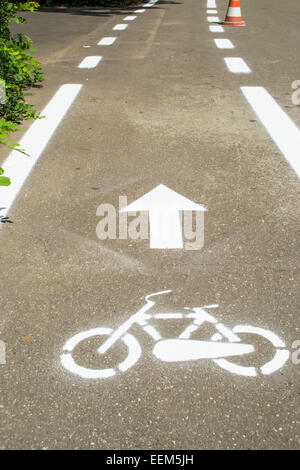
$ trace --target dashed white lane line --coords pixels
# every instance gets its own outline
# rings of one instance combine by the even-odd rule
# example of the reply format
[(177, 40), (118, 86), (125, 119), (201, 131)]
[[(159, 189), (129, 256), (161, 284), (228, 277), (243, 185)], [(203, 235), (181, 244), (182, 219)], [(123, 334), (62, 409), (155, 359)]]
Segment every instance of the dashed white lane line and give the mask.
[(105, 37), (101, 39), (98, 43), (98, 45), (111, 45), (115, 42), (117, 38), (115, 37)]
[(208, 16), (207, 19), (208, 22), (220, 22), (219, 17), (215, 16)]
[[(1, 213), (1, 217), (5, 217), (34, 166), (63, 118), (74, 101), (82, 86), (81, 84), (67, 84), (61, 86), (57, 92), (45, 108), (41, 111), (41, 116), (45, 116), (45, 118), (35, 121), (24, 135), (19, 143), (21, 148), (25, 148), (30, 157), (22, 156), (18, 151), (12, 151), (2, 165), (3, 170), (10, 176), (13, 183), (10, 187), (0, 187)], [(102, 59), (102, 56), (86, 56), (77, 67), (83, 69), (96, 67)], [(116, 41), (117, 37), (103, 37), (98, 43), (98, 45), (111, 45)], [(115, 25), (114, 30), (123, 30), (127, 28), (128, 24), (123, 24)], [(144, 6), (149, 7), (153, 6), (158, 0), (150, 0), (150, 2)], [(133, 21), (137, 17), (133, 15), (124, 18), (124, 20)], [(143, 13), (145, 9), (138, 9), (134, 13)], [(92, 47), (86, 45), (82, 47)]]
[(214, 0), (207, 0), (207, 8), (216, 8), (216, 1)]
[(102, 60), (102, 56), (86, 56), (78, 66), (78, 68), (85, 69), (95, 68), (99, 63)]
[(2, 165), (5, 172), (11, 178), (12, 184), (7, 187), (0, 187), (1, 216), (6, 216), (9, 210), (30, 173), (60, 123), (77, 96), (82, 86), (81, 84), (66, 84), (61, 86), (47, 105), (41, 112), (41, 116), (45, 116), (45, 118), (36, 120), (27, 131), (19, 142), (20, 148), (24, 148), (30, 156), (25, 156), (16, 151), (12, 151)]
[(125, 21), (132, 21), (136, 19), (138, 17), (136, 16), (127, 16), (122, 20)]
[(217, 48), (222, 49), (232, 49), (235, 47), (229, 39), (214, 39), (215, 45), (216, 43)]
[[(242, 92), (256, 114), (273, 140), (297, 175), (300, 178), (300, 131), (291, 119), (281, 108), (269, 93), (262, 87), (241, 87)], [(224, 60), (229, 71), (233, 73), (251, 73), (251, 70), (243, 59), (238, 57), (226, 57)], [(235, 47), (229, 39), (214, 39), (217, 47), (223, 49), (230, 49)], [(211, 32), (224, 32), (223, 27), (216, 25), (211, 25), (209, 28)], [(215, 0), (207, 0), (207, 8), (213, 8), (215, 5)], [(218, 17), (212, 17), (207, 17), (207, 22), (215, 22), (219, 21)], [(208, 14), (217, 13), (217, 11), (207, 10)]]
[(271, 137), (283, 154), (290, 165), (294, 170), (298, 177), (300, 177), (300, 131), (291, 119), (281, 108), (264, 87), (241, 87), (242, 92), (250, 105), (264, 126)]
[(216, 10), (207, 10), (207, 12), (205, 13), (210, 14), (216, 14), (219, 12)]
[(218, 25), (210, 25), (209, 27), (210, 31), (215, 33), (224, 32), (224, 28), (222, 26)]
[(251, 73), (251, 70), (243, 59), (238, 57), (227, 57), (225, 58), (224, 59), (225, 63), (230, 72), (235, 73)]
[(114, 26), (113, 29), (114, 30), (125, 30), (128, 26), (128, 24), (118, 24)]

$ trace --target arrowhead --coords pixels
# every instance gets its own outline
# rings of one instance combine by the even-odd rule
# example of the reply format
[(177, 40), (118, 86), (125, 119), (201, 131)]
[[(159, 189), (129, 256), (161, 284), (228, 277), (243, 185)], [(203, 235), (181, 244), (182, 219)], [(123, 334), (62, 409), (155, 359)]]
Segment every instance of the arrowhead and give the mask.
[(163, 209), (161, 208), (177, 210), (196, 211), (206, 211), (206, 209), (202, 206), (193, 202), (181, 195), (162, 184), (161, 184), (134, 202), (123, 208), (120, 212), (126, 212), (147, 211), (155, 209)]

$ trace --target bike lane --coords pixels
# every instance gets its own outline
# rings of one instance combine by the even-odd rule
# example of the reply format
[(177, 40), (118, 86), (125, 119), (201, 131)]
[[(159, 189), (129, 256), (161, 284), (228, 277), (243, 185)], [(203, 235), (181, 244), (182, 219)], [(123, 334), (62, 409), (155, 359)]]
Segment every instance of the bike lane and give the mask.
[[(225, 371), (208, 359), (165, 363), (153, 354), (153, 341), (142, 327), (132, 327), (131, 333), (140, 343), (141, 357), (133, 367), (113, 377), (96, 381), (83, 379), (63, 369), (60, 359), (65, 342), (79, 332), (98, 327), (116, 328), (142, 308), (147, 294), (168, 289), (173, 291), (157, 300), (153, 313), (185, 313), (184, 307), (220, 304), (217, 310), (209, 311), (219, 323), (228, 327), (248, 324), (270, 330), (284, 340), (288, 348), (297, 337), (297, 291), (295, 283), (296, 216), (289, 200), (296, 200), (298, 183), (291, 169), (282, 163), (261, 127), (253, 127), (253, 117), (237, 85), (250, 84), (250, 78), (233, 79), (222, 65), (208, 28), (204, 5), (192, 1), (179, 4), (157, 4), (122, 31), (115, 43), (104, 51), (94, 44), (91, 53), (104, 55), (98, 68), (88, 72), (67, 67), (73, 83), (84, 83), (82, 90), (39, 161), (10, 213), (13, 224), (5, 224), (1, 234), (6, 250), (2, 258), (7, 267), (2, 292), (3, 316), (3, 338), (7, 343), (7, 364), (2, 368), (4, 447), (99, 448), (291, 448), (297, 444), (295, 407), (298, 368), (289, 361), (281, 370), (269, 376), (245, 377)], [(96, 234), (98, 205), (108, 203), (118, 207), (121, 194), (131, 203), (161, 183), (206, 208), (204, 247), (200, 250), (155, 250), (149, 248), (149, 240), (99, 240)], [(99, 357), (97, 353), (98, 342), (92, 339), (90, 344), (82, 343), (74, 357), (86, 367), (110, 367), (126, 357), (126, 345), (119, 343), (111, 356)], [(191, 323), (183, 318), (155, 319), (152, 323), (167, 338), (175, 338)], [(244, 338), (259, 351), (250, 358), (251, 365), (267, 363), (275, 352), (268, 342), (248, 334)], [(193, 337), (209, 340), (216, 331), (213, 323), (208, 322)], [(97, 39), (113, 36), (111, 23)]]

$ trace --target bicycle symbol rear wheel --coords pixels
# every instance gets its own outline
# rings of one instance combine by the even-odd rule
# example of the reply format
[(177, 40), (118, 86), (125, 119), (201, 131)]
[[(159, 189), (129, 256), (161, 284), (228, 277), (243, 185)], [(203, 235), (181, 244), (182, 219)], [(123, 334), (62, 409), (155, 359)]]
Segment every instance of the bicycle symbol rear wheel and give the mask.
[(139, 344), (135, 337), (128, 333), (127, 333), (119, 339), (126, 345), (128, 354), (122, 362), (118, 363), (116, 367), (99, 369), (87, 368), (77, 364), (72, 355), (75, 348), (77, 346), (84, 340), (97, 336), (109, 335), (114, 331), (110, 328), (104, 328), (100, 327), (76, 334), (66, 342), (63, 348), (63, 353), (61, 356), (61, 363), (64, 368), (73, 373), (83, 378), (93, 379), (106, 378), (114, 376), (118, 373), (126, 371), (137, 362), (141, 355), (141, 349)]

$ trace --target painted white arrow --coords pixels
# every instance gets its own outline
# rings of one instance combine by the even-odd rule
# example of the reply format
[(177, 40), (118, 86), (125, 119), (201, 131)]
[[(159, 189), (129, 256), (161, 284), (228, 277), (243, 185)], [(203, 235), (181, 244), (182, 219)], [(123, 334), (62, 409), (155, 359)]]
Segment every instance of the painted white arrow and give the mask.
[(120, 212), (126, 212), (149, 211), (150, 229), (150, 248), (155, 249), (168, 249), (183, 248), (183, 241), (180, 217), (179, 211), (207, 211), (204, 207), (193, 202), (162, 184), (161, 184), (134, 202), (123, 208)]

